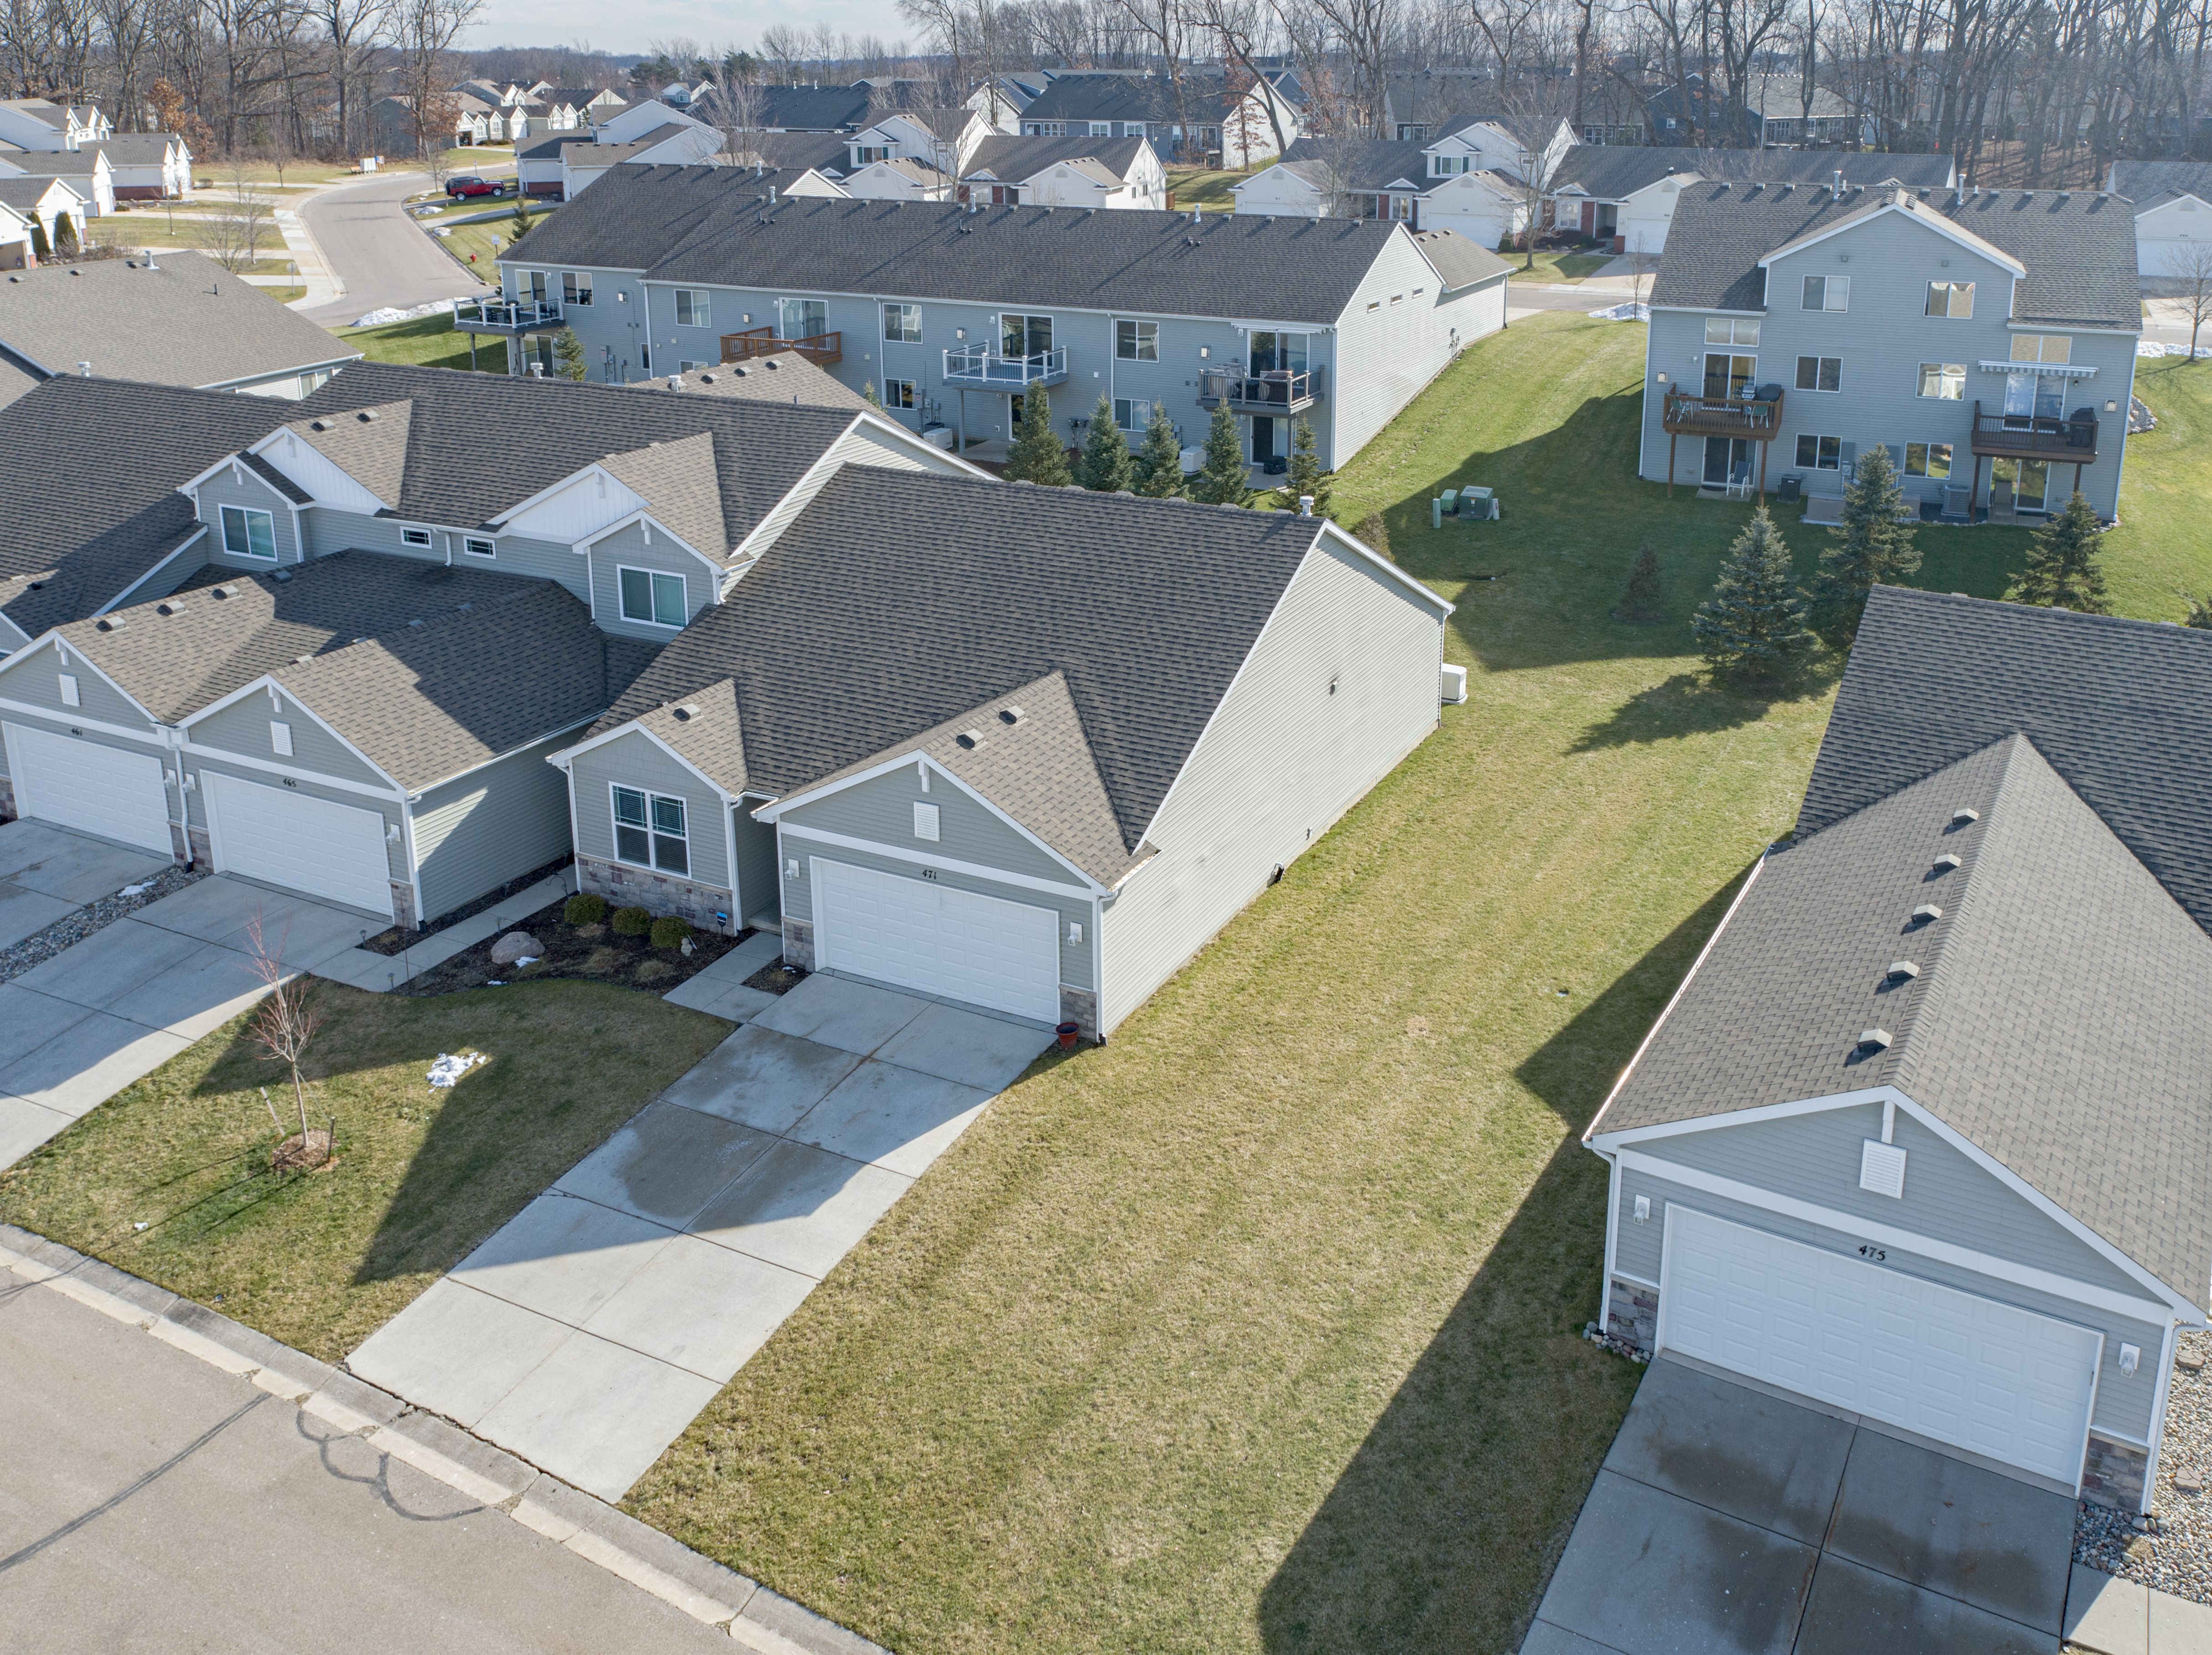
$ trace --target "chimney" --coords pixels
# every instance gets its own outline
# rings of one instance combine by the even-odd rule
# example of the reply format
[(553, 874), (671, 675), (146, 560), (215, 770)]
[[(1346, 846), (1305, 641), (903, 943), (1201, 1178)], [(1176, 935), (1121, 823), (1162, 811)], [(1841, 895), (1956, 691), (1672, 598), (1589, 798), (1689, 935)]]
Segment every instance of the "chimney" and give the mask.
[(1832, 174), (1832, 198), (1841, 199), (1844, 193), (1844, 174), (1841, 169), (1835, 169)]
[(1313, 509), (1316, 496), (1310, 495), (1301, 495), (1298, 499), (1298, 516), (1310, 518), (1313, 514)]

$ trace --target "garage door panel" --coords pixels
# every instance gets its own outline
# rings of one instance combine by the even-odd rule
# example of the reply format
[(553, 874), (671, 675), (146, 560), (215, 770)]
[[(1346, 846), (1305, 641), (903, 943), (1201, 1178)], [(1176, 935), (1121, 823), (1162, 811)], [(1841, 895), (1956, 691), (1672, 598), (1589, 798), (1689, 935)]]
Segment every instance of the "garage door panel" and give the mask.
[(209, 812), (211, 845), (218, 869), (390, 917), (392, 910), (383, 814), (213, 771), (202, 771), (201, 786)]
[(817, 958), (824, 966), (1045, 1021), (1059, 1019), (1057, 912), (818, 856), (811, 861), (817, 901)]
[(1667, 1213), (1658, 1334), (1660, 1346), (2070, 1484), (2078, 1480), (2103, 1338), (2095, 1330), (1880, 1267), (1672, 1204)]
[(11, 723), (0, 734), (7, 747), (20, 814), (168, 855), (173, 851), (162, 761), (154, 754), (125, 750)]

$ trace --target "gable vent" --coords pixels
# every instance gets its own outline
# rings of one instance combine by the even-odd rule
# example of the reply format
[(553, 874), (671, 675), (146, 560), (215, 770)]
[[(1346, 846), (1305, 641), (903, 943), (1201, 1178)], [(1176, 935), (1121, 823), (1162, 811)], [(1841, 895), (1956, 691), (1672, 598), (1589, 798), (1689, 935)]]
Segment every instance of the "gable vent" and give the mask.
[(1935, 859), (1934, 868), (1939, 872), (1946, 872), (1960, 868), (1963, 864), (1963, 858), (1955, 853), (1946, 853)]
[(1869, 1139), (1863, 1142), (1860, 1187), (1867, 1191), (1897, 1199), (1902, 1199), (1908, 1153), (1894, 1145)]
[(1952, 827), (1964, 827), (1979, 820), (1979, 812), (1969, 807), (1960, 807), (1954, 812), (1950, 819)]
[(1930, 922), (1942, 917), (1944, 910), (1935, 904), (1924, 904), (1913, 908), (1910, 919), (1915, 923)]
[(1878, 1026), (1862, 1031), (1855, 1044), (1855, 1049), (1864, 1055), (1887, 1050), (1893, 1041), (1890, 1031)]
[(1891, 962), (1886, 971), (1886, 980), (1893, 983), (1910, 982), (1920, 974), (1920, 967), (1914, 962), (1905, 958)]

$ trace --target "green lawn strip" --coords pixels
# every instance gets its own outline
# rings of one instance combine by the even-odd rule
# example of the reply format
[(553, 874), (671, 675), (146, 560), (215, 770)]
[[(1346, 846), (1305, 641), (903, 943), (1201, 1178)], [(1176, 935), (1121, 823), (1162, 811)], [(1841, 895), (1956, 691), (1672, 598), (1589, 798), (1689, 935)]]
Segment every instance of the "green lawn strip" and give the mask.
[[(471, 368), (471, 335), (454, 328), (450, 311), (370, 328), (331, 330), (342, 342), (373, 361), (405, 365), (436, 367), (465, 371)], [(480, 371), (505, 373), (507, 360), (505, 342), (500, 335), (476, 335), (476, 365)]]
[(1534, 256), (1533, 269), (1523, 270), (1524, 253), (1504, 254), (1512, 267), (1512, 279), (1551, 283), (1578, 284), (1611, 262), (1611, 254), (1590, 254), (1540, 249)]
[(1178, 167), (1168, 169), (1167, 179), (1176, 210), (1187, 211), (1194, 209), (1211, 213), (1234, 213), (1237, 201), (1230, 188), (1254, 173), (1239, 171)]
[[(2157, 619), (2184, 619), (2188, 612), (2182, 592), (2203, 596), (2212, 590), (2205, 550), (2212, 534), (2206, 515), (2207, 501), (2212, 501), (2212, 362), (2171, 357), (2138, 361), (2136, 392), (2158, 416), (2157, 429), (2126, 437), (2126, 470), (2118, 527), (2106, 537), (2108, 595), (2116, 612)], [(2117, 447), (2124, 431), (2124, 412), (2102, 413), (2100, 402), (2100, 451)], [(2053, 483), (2070, 488), (2071, 468), (2053, 466)]]
[[(473, 254), (476, 261), (469, 267), (489, 286), (498, 286), (500, 277), (495, 259), (515, 240), (517, 227), (512, 214), (497, 220), (454, 225), (448, 234), (436, 238), (465, 265)], [(532, 214), (532, 224), (539, 221), (544, 215)]]
[[(727, 1024), (632, 991), (563, 981), (427, 998), (374, 995), (323, 982), (313, 991), (326, 1020), (305, 1065), (310, 1117), (337, 1117), (337, 1164), (279, 1183), (264, 1171), (276, 1136), (259, 1089), (291, 1120), (289, 1082), (249, 1046), (243, 1017), (204, 1038), (0, 1176), (0, 1215), (196, 1299), (326, 1361), (343, 1356), (728, 1034)], [(433, 1091), (424, 1077), (437, 1056), (466, 1048), (489, 1058), (449, 1091)]]

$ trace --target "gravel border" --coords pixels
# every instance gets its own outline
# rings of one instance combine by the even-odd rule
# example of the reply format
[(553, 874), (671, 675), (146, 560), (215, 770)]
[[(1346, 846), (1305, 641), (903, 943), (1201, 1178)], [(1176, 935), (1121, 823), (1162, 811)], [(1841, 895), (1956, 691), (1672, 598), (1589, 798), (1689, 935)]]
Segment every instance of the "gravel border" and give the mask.
[(19, 977), (118, 919), (177, 891), (206, 876), (204, 872), (171, 865), (137, 888), (137, 895), (126, 895), (118, 892), (95, 901), (4, 950), (0, 950), (0, 983)]
[(2212, 1605), (2212, 1494), (2204, 1485), (2212, 1476), (2212, 1333), (2184, 1333), (2177, 1340), (2178, 1357), (2207, 1363), (2192, 1371), (2178, 1361), (2171, 1383), (2158, 1477), (2151, 1494), (2149, 1514), (2141, 1518), (2086, 1502), (2078, 1507), (2074, 1546), (2075, 1561), (2178, 1597)]

